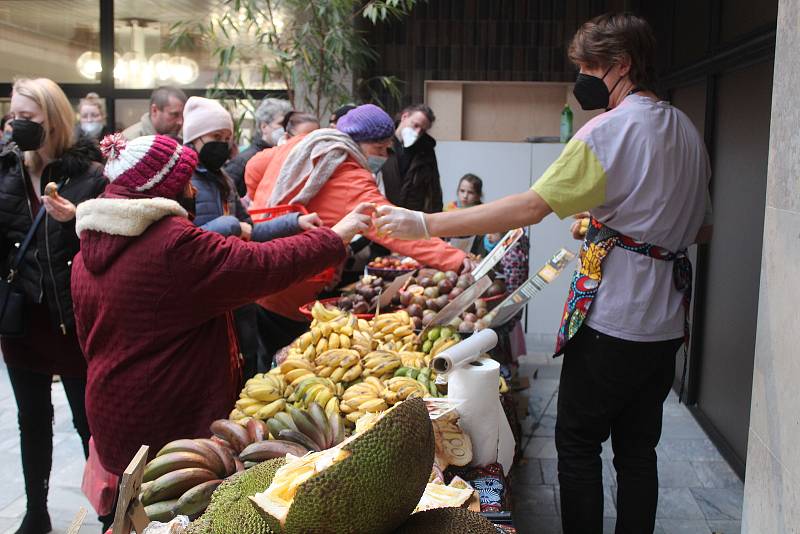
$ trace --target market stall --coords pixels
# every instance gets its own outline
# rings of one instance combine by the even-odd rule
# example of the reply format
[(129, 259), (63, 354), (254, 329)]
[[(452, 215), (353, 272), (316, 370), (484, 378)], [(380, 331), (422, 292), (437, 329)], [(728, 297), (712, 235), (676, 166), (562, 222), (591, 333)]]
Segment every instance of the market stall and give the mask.
[[(274, 369), (248, 379), (227, 418), (212, 422), (207, 439), (178, 439), (151, 453), (145, 467), (130, 469), (140, 474), (134, 497), (117, 514), (143, 509), (151, 523), (148, 533), (167, 522), (177, 532), (197, 533), (250, 532), (514, 532), (508, 475), (514, 459), (518, 434), (513, 366), (490, 357), (499, 336), (535, 293), (560, 273), (573, 256), (564, 249), (511, 295), (506, 295), (501, 281), (490, 274), (506, 249), (514, 245), (513, 232), (505, 244), (467, 275), (419, 269), (417, 265), (382, 262), (337, 300), (309, 303), (303, 310), (311, 320), (309, 328), (284, 351)], [(438, 525), (432, 530), (423, 530), (422, 525)]]

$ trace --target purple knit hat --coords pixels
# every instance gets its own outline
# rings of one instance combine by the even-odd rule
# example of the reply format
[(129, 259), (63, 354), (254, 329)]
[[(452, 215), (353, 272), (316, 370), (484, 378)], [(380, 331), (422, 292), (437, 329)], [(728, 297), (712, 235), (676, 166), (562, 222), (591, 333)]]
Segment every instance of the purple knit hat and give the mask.
[(113, 134), (104, 138), (101, 143), (101, 149), (106, 157), (105, 174), (110, 181), (134, 191), (155, 197), (176, 199), (190, 180), (198, 161), (198, 157), (195, 151), (189, 147), (182, 145), (170, 137), (162, 135), (144, 136), (127, 142), (121, 134)]
[(381, 140), (387, 139), (394, 134), (395, 126), (390, 116), (383, 110), (379, 107), (372, 104), (365, 104), (352, 109), (337, 121), (336, 128), (340, 131), (347, 134), (356, 142), (363, 142)]

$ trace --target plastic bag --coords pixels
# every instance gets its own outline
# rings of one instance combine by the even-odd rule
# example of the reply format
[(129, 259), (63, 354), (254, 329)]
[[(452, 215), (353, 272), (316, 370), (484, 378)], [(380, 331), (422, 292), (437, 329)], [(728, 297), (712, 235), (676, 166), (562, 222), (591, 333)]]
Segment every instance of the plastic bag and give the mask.
[(98, 515), (102, 516), (110, 514), (114, 508), (116, 496), (119, 480), (118, 476), (105, 470), (100, 462), (93, 438), (89, 439), (89, 456), (86, 464), (84, 470), (81, 488), (82, 491)]
[(167, 523), (164, 523), (156, 521), (151, 522), (144, 530), (143, 534), (182, 534), (185, 530), (190, 522), (188, 517), (183, 515), (179, 515)]

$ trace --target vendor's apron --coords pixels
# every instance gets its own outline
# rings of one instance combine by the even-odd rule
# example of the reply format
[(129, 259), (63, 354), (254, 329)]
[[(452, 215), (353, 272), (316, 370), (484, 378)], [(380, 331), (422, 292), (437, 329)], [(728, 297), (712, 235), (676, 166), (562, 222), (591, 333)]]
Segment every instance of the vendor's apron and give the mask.
[(555, 356), (563, 354), (568, 341), (576, 334), (588, 315), (593, 301), (602, 282), (602, 266), (606, 257), (615, 246), (659, 260), (673, 262), (673, 281), (677, 290), (682, 293), (685, 314), (684, 327), (685, 351), (688, 346), (689, 334), (689, 312), (692, 290), (692, 267), (684, 249), (674, 253), (662, 247), (633, 240), (606, 226), (592, 217), (580, 254), (580, 264), (573, 277), (558, 334)]

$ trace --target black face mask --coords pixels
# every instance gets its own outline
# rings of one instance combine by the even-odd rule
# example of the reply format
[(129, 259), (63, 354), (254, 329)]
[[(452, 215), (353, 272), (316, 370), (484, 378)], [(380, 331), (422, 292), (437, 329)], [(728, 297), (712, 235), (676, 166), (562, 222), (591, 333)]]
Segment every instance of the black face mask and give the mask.
[(215, 141), (204, 143), (199, 153), (199, 160), (206, 169), (213, 171), (218, 171), (229, 158), (230, 150), (229, 144), (225, 142)]
[(609, 105), (610, 95), (622, 79), (622, 77), (620, 77), (609, 92), (603, 80), (613, 67), (609, 67), (602, 78), (582, 73), (578, 74), (573, 90), (574, 95), (583, 110), (593, 110), (602, 109), (609, 110)]
[(190, 197), (182, 195), (176, 199), (176, 200), (181, 207), (185, 209), (188, 213), (190, 221), (194, 219), (196, 212), (196, 201), (195, 197)]
[(31, 151), (39, 149), (42, 145), (44, 141), (44, 129), (41, 123), (25, 119), (16, 119), (10, 122), (13, 129), (12, 139), (21, 151)]

